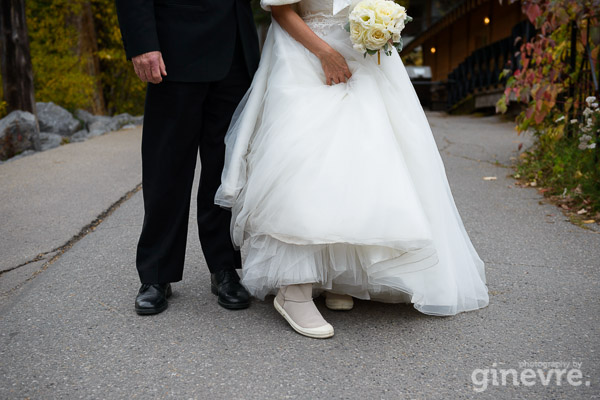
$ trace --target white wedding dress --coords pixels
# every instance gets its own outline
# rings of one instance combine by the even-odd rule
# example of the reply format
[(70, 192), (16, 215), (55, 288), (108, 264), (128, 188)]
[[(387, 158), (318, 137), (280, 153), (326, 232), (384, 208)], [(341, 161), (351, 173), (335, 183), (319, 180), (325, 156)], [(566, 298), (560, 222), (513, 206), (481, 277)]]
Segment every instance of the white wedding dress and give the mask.
[[(242, 282), (252, 295), (262, 299), (268, 294), (274, 294), (279, 286), (312, 282), (314, 288), (378, 301), (412, 303), (419, 312), (435, 315), (449, 315), (485, 307), (488, 303), (484, 264), (473, 247), (456, 208), (446, 177), (445, 170), (425, 115), (398, 54), (381, 57), (381, 65), (377, 65), (377, 57), (364, 57), (354, 49), (343, 26), (348, 20), (349, 0), (263, 0), (262, 7), (293, 3), (309, 27), (344, 56), (353, 75), (347, 83), (328, 86), (319, 60), (274, 21), (269, 29), (260, 64), (251, 87), (236, 112), (226, 139), (226, 164), (215, 203), (232, 210), (232, 238), (243, 254)], [(334, 5), (342, 10), (334, 14)]]

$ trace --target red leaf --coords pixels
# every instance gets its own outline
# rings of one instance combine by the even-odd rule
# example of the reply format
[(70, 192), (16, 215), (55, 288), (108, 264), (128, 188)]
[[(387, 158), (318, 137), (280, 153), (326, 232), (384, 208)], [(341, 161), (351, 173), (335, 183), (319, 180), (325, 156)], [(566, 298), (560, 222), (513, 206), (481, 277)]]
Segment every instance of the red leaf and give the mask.
[(542, 12), (540, 8), (537, 4), (532, 4), (527, 6), (526, 14), (530, 21), (534, 24), (535, 24), (537, 18), (541, 16)]
[(541, 124), (541, 123), (544, 119), (547, 113), (546, 111), (540, 111), (535, 114), (535, 120), (536, 124)]

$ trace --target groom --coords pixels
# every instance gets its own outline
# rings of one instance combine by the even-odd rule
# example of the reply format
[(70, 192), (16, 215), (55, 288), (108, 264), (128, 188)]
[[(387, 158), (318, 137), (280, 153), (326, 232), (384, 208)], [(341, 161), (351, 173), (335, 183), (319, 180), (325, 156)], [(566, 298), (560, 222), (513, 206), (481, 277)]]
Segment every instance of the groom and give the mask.
[(145, 216), (137, 250), (136, 264), (142, 285), (136, 298), (135, 309), (139, 315), (156, 314), (166, 310), (171, 292), (170, 282), (181, 281), (183, 271), (192, 185), (198, 154), (201, 162), (201, 174), (197, 202), (200, 243), (211, 274), (211, 288), (221, 306), (232, 310), (249, 307), (249, 295), (239, 282), (236, 269), (241, 267), (240, 253), (232, 247), (230, 235), (230, 213), (214, 204), (215, 191), (219, 188), (225, 153), (224, 137), (234, 111), (248, 88), (259, 61), (258, 41), (249, 0), (116, 0), (118, 17), (127, 58), (132, 61), (135, 72), (142, 81), (148, 82), (145, 106), (142, 145), (142, 173)]

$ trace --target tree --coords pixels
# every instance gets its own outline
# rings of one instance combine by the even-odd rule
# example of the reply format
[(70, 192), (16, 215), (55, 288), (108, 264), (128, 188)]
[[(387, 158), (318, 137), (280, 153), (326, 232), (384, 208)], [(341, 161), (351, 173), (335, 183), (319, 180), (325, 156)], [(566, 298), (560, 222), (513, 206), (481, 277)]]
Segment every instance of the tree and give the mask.
[(7, 105), (7, 111), (20, 110), (36, 113), (32, 66), (29, 47), (29, 43), (25, 12), (25, 0), (0, 0), (0, 44), (2, 49), (1, 54), (1, 69), (3, 85), (3, 92)]
[(100, 67), (98, 55), (98, 43), (94, 21), (94, 16), (91, 3), (88, 1), (84, 1), (77, 13), (71, 16), (71, 22), (75, 27), (78, 34), (77, 48), (73, 50), (79, 58), (81, 71), (94, 79), (89, 108), (93, 114), (106, 115), (106, 110), (100, 77)]

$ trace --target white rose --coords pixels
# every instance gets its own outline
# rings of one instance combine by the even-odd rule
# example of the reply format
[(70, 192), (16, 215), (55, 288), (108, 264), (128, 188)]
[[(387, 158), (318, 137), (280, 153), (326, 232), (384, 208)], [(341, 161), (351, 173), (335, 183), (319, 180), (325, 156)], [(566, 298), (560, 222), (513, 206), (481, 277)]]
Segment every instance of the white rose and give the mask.
[(402, 7), (392, 1), (383, 1), (378, 3), (375, 7), (375, 11), (378, 23), (381, 23), (386, 26), (393, 26), (396, 19), (397, 19)]
[(367, 49), (372, 50), (379, 50), (384, 47), (385, 43), (391, 38), (391, 35), (383, 25), (379, 24), (375, 24), (369, 29), (365, 32), (364, 39), (364, 43)]
[(355, 22), (351, 22), (350, 25), (350, 37), (352, 42), (355, 43), (363, 43), (364, 39), (365, 29), (360, 23)]
[(400, 20), (395, 24), (393, 29), (399, 33), (405, 28), (405, 24), (404, 20)]
[(373, 9), (360, 7), (356, 6), (358, 7), (354, 9), (349, 18), (351, 22), (355, 22), (360, 24), (367, 29), (375, 24), (375, 13)]

